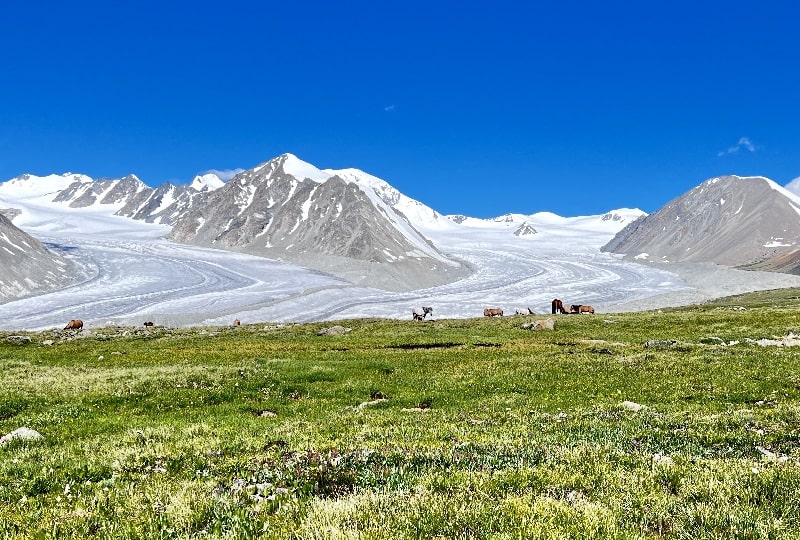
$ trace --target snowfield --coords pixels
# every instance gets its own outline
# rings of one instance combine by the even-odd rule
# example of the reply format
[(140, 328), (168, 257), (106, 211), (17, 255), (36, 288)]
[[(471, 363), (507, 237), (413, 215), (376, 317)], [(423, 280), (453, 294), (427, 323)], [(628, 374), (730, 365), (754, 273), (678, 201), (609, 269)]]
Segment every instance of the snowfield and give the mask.
[[(481, 316), (485, 307), (502, 307), (508, 315), (525, 306), (537, 313), (549, 313), (551, 299), (558, 297), (566, 304), (592, 304), (599, 313), (670, 305), (670, 295), (679, 294), (681, 301), (691, 300), (696, 289), (666, 268), (624, 262), (617, 256), (600, 252), (600, 248), (640, 212), (620, 209), (615, 220), (600, 216), (565, 218), (548, 213), (526, 216), (510, 215), (490, 221), (464, 217), (460, 224), (441, 218), (415, 226), (442, 251), (468, 264), (475, 271), (466, 279), (433, 288), (400, 293), (358, 287), (329, 275), (279, 261), (174, 243), (163, 239), (169, 228), (111, 215), (116, 208), (71, 209), (28, 190), (0, 189), (0, 208), (20, 208), (14, 224), (75, 262), (80, 274), (70, 286), (48, 294), (11, 301), (0, 305), (0, 330), (39, 330), (62, 327), (71, 319), (82, 319), (88, 328), (109, 325), (140, 325), (147, 320), (164, 326), (227, 325), (237, 318), (244, 324), (260, 322), (301, 322), (370, 317), (410, 319), (413, 306), (433, 306), (435, 318), (465, 318)], [(523, 236), (513, 234), (525, 223), (537, 232)], [(786, 276), (786, 287), (800, 282), (796, 276)], [(725, 280), (716, 274), (714, 286)]]

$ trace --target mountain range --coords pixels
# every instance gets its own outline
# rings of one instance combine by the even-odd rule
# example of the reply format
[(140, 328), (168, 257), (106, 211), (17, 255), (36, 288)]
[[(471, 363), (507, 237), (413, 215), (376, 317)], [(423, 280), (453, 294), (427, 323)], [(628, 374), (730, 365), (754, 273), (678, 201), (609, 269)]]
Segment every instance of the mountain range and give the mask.
[[(431, 240), (431, 230), (462, 230), (469, 235), (469, 224), (491, 222), (510, 227), (514, 236), (535, 241), (538, 233), (533, 217), (510, 214), (486, 221), (461, 215), (445, 216), (397, 191), (383, 180), (356, 169), (321, 170), (288, 153), (241, 172), (225, 183), (212, 173), (196, 177), (190, 185), (163, 184), (153, 189), (133, 175), (118, 179), (97, 179), (71, 173), (41, 177), (26, 174), (0, 184), (0, 208), (6, 205), (5, 215), (14, 219), (14, 201), (42, 201), (75, 209), (101, 209), (117, 216), (164, 226), (166, 237), (177, 242), (222, 249), (290, 262), (336, 276), (350, 283), (391, 291), (419, 290), (456, 281), (476, 271), (466, 261), (458, 259)], [(800, 197), (766, 178), (727, 176), (707, 180), (650, 215), (640, 211), (612, 211), (593, 220), (617, 235), (601, 249), (640, 262), (713, 262), (724, 265), (798, 273), (797, 241), (800, 231)], [(0, 301), (64, 286), (72, 270), (70, 263), (4, 219), (0, 220)]]

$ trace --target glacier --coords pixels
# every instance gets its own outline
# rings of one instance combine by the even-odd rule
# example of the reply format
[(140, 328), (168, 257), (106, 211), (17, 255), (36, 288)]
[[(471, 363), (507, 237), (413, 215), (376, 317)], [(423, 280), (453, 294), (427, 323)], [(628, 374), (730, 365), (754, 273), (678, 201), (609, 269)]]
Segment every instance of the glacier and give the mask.
[[(166, 326), (226, 325), (238, 318), (243, 324), (324, 321), (369, 317), (409, 319), (415, 305), (434, 306), (434, 318), (465, 318), (481, 316), (485, 307), (502, 307), (512, 314), (516, 307), (529, 307), (533, 312), (546, 313), (554, 296), (568, 303), (592, 304), (600, 312), (626, 302), (688, 288), (680, 277), (662, 269), (623, 261), (617, 256), (599, 250), (626, 222), (642, 213), (633, 209), (616, 211), (623, 219), (594, 216), (565, 218), (548, 213), (525, 215), (510, 214), (494, 220), (465, 218), (458, 223), (434, 213), (414, 223), (415, 227), (441, 251), (469, 265), (474, 270), (469, 277), (446, 285), (400, 293), (356, 286), (330, 275), (276, 260), (170, 242), (164, 238), (170, 227), (112, 215), (113, 209), (99, 207), (73, 208), (49, 201), (45, 196), (63, 185), (61, 178), (53, 176), (36, 188), (0, 185), (0, 206), (21, 209), (13, 223), (74, 262), (79, 271), (72, 285), (56, 291), (0, 304), (0, 328), (7, 330), (43, 330), (62, 327), (69, 319), (81, 318), (87, 328), (110, 325), (137, 326), (148, 320)], [(538, 232), (521, 238), (513, 234), (524, 221)], [(331, 173), (306, 169), (302, 172), (319, 178)], [(405, 203), (412, 214), (414, 200)]]

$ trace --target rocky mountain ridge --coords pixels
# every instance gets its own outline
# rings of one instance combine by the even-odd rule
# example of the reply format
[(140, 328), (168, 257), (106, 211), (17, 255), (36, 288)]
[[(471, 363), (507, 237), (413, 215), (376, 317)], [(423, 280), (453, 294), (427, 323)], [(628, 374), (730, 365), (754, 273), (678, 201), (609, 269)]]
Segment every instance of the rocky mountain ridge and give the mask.
[(431, 239), (431, 231), (481, 227), (500, 227), (524, 241), (535, 241), (543, 226), (582, 222), (578, 226), (618, 233), (602, 250), (622, 254), (637, 261), (710, 261), (733, 266), (757, 265), (758, 269), (784, 270), (797, 268), (792, 255), (800, 229), (800, 198), (765, 178), (720, 177), (708, 180), (649, 216), (638, 210), (624, 209), (597, 216), (566, 218), (546, 212), (532, 215), (508, 214), (486, 221), (461, 215), (446, 216), (404, 195), (383, 180), (356, 169), (320, 170), (288, 153), (241, 172), (225, 183), (213, 174), (197, 176), (190, 186), (165, 183), (153, 189), (133, 175), (118, 179), (95, 179), (71, 173), (41, 178), (25, 175), (0, 184), (0, 199), (4, 192), (40, 197), (73, 208), (106, 208), (115, 215), (171, 227), (168, 238), (179, 242), (231, 250), (294, 263), (336, 275), (349, 282), (389, 290), (401, 291), (431, 287), (456, 280), (472, 271), (467, 265), (440, 251)]
[(174, 224), (169, 238), (175, 241), (232, 250), (292, 262), (331, 273), (353, 283), (391, 290), (408, 290), (433, 286), (452, 281), (468, 273), (467, 267), (438, 251), (392, 203), (398, 204), (403, 200), (399, 192), (370, 178), (362, 182), (355, 172), (319, 171), (291, 155), (286, 154), (234, 177), (219, 189), (200, 194)]
[(800, 198), (772, 181), (763, 177), (742, 177), (730, 175), (709, 179), (668, 203), (656, 212), (642, 217), (623, 228), (602, 250), (622, 254), (640, 261), (669, 262), (712, 262), (727, 266), (744, 267), (755, 265), (761, 270), (770, 269), (794, 272), (797, 266), (792, 264), (790, 254), (797, 251), (800, 243)]
[(40, 242), (15, 226), (6, 214), (12, 217), (17, 212), (0, 210), (0, 278), (0, 302), (31, 295), (55, 289), (68, 284), (71, 278), (71, 262), (53, 251), (48, 249)]

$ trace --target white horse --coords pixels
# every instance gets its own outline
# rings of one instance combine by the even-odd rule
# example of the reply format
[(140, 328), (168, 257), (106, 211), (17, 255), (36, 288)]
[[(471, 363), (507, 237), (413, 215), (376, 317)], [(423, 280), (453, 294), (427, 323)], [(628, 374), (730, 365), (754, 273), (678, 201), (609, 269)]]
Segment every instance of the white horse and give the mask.
[(433, 318), (433, 307), (414, 307), (412, 310), (412, 316), (413, 320), (424, 320), (429, 313)]

